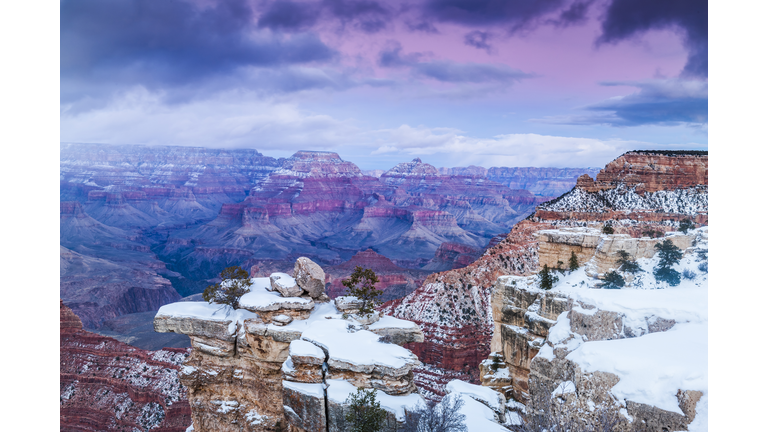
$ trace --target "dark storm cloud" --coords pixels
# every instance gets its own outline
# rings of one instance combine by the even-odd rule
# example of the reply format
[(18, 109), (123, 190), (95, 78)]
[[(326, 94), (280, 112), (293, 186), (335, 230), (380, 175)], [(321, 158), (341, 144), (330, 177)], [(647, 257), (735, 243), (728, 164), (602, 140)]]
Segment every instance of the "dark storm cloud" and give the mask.
[(322, 8), (320, 4), (305, 2), (299, 3), (291, 1), (276, 1), (267, 5), (258, 22), (259, 27), (268, 28), (276, 30), (291, 31), (298, 31), (305, 30), (313, 25), (318, 21)]
[(371, 0), (333, 0), (303, 1), (299, 2), (279, 0), (269, 0), (259, 3), (261, 13), (259, 20), (260, 27), (289, 32), (306, 30), (318, 23), (332, 22), (341, 24), (342, 28), (350, 26), (367, 33), (375, 33), (385, 28), (392, 20), (396, 13), (385, 3), (381, 3)]
[(449, 61), (419, 61), (425, 56), (420, 53), (403, 54), (401, 44), (391, 40), (379, 55), (379, 65), (383, 67), (408, 67), (415, 76), (431, 78), (442, 82), (455, 83), (483, 83), (492, 82), (509, 83), (536, 76), (502, 64), (460, 63)]
[(465, 45), (472, 46), (476, 48), (485, 50), (490, 53), (492, 50), (492, 46), (488, 42), (491, 38), (490, 33), (481, 31), (474, 31), (466, 34), (464, 38)]
[(681, 125), (702, 126), (708, 124), (708, 86), (706, 81), (673, 79), (642, 82), (614, 82), (602, 83), (606, 86), (630, 86), (637, 87), (639, 91), (624, 97), (612, 98), (583, 108), (591, 114), (537, 120), (548, 123), (588, 125), (603, 124), (614, 126), (669, 125)]
[(594, 0), (589, 0), (587, 1), (577, 1), (572, 4), (566, 9), (562, 10), (562, 11), (557, 19), (548, 21), (549, 23), (559, 27), (567, 27), (567, 26), (585, 23), (587, 19), (587, 13)]
[(689, 54), (688, 59), (683, 71), (683, 75), (703, 77), (708, 76), (708, 0), (613, 0), (607, 9), (604, 21), (602, 23), (602, 34), (598, 40), (598, 44), (605, 43), (615, 43), (638, 35), (653, 29), (659, 29), (670, 28), (680, 30), (684, 35), (684, 42)]
[(70, 79), (95, 86), (99, 82), (108, 82), (115, 85), (139, 84), (151, 87), (182, 85), (208, 78), (226, 75), (244, 66), (271, 67), (328, 61), (336, 54), (313, 34), (300, 34), (288, 37), (257, 29), (251, 4), (244, 0), (218, 1), (205, 6), (182, 0), (68, 0), (61, 3), (61, 62), (62, 96), (66, 95)]
[(460, 24), (477, 27), (494, 26), (499, 26), (513, 33), (528, 27), (537, 19), (544, 15), (559, 9), (565, 4), (567, 0), (431, 0), (427, 0), (423, 7), (424, 15), (438, 21)]

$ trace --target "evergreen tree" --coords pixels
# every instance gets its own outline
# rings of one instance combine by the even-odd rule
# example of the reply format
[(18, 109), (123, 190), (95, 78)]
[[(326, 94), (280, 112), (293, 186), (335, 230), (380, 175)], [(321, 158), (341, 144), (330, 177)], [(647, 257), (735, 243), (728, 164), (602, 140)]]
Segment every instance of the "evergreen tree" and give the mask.
[(569, 269), (570, 271), (574, 271), (578, 269), (579, 268), (579, 264), (578, 259), (574, 251), (573, 250), (569, 259)]
[(546, 290), (550, 290), (553, 286), (559, 279), (559, 278), (551, 273), (546, 263), (543, 268), (539, 273), (539, 279), (538, 284), (539, 288)]
[(380, 281), (372, 269), (364, 269), (357, 265), (349, 279), (343, 279), (341, 284), (347, 288), (347, 295), (354, 296), (362, 302), (359, 314), (365, 316), (369, 316), (374, 313), (374, 308), (383, 302), (378, 298), (383, 293), (376, 289), (374, 285)]
[(683, 255), (681, 250), (673, 244), (671, 240), (668, 239), (661, 243), (657, 243), (654, 247), (658, 251), (660, 262), (654, 269), (654, 275), (657, 280), (665, 281), (671, 286), (675, 286), (679, 285), (681, 278), (681, 274), (672, 268), (672, 267), (680, 261)]
[(348, 427), (351, 432), (377, 432), (382, 430), (386, 416), (386, 411), (380, 407), (380, 402), (376, 401), (376, 389), (366, 390), (358, 388), (356, 393), (349, 395), (345, 403), (350, 405), (345, 415), (345, 419)]
[(689, 219), (684, 219), (679, 223), (679, 227), (678, 229), (684, 233), (686, 233), (690, 230), (695, 229), (695, 224)]
[(608, 289), (619, 289), (625, 286), (625, 282), (622, 276), (618, 272), (614, 271), (609, 271), (604, 277), (603, 281), (600, 285), (601, 288)]
[(619, 266), (618, 270), (631, 273), (636, 273), (640, 271), (640, 267), (634, 259), (629, 253), (624, 250), (620, 250), (616, 253), (619, 255), (619, 259), (616, 260), (616, 262)]
[(610, 223), (607, 223), (603, 226), (602, 231), (605, 234), (614, 234), (614, 229)]
[(250, 291), (250, 287), (252, 284), (249, 273), (238, 266), (233, 266), (224, 269), (220, 274), (222, 282), (207, 287), (202, 294), (203, 300), (212, 303), (228, 305), (235, 309), (239, 308), (239, 299), (246, 293)]

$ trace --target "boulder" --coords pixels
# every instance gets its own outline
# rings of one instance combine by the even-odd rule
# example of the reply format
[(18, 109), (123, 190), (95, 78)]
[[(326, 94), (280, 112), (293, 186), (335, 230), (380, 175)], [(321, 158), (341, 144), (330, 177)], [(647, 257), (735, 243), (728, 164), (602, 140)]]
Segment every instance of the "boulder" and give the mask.
[(304, 256), (297, 259), (294, 268), (294, 278), (299, 287), (308, 293), (314, 299), (320, 298), (325, 292), (325, 273), (319, 265)]
[(270, 276), (270, 285), (273, 291), (278, 291), (283, 297), (299, 297), (302, 293), (302, 289), (296, 284), (296, 280), (292, 277), (285, 273), (272, 273)]
[(272, 319), (272, 323), (279, 326), (283, 326), (289, 324), (293, 321), (293, 318), (287, 315), (283, 314), (278, 314), (280, 315), (273, 316)]

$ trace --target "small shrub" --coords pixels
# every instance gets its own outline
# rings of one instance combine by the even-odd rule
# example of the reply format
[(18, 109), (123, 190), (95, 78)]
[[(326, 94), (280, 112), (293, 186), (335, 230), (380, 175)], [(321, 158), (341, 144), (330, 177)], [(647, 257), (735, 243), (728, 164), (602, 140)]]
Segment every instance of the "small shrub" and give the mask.
[(549, 290), (553, 287), (553, 285), (560, 279), (551, 273), (546, 263), (543, 268), (539, 273), (539, 278), (538, 285), (540, 289)]
[(206, 302), (228, 305), (235, 309), (239, 308), (239, 301), (242, 296), (249, 291), (252, 284), (248, 272), (237, 266), (233, 266), (225, 269), (219, 274), (223, 282), (208, 286), (201, 295)]
[(605, 224), (602, 229), (602, 233), (607, 234), (614, 234), (614, 228), (609, 224)]
[(442, 399), (440, 403), (428, 402), (426, 406), (420, 406), (418, 410), (410, 411), (406, 410), (405, 415), (405, 422), (399, 432), (466, 432), (465, 415), (461, 414), (460, 409), (464, 406), (464, 401), (457, 395), (447, 395)]
[(376, 389), (366, 390), (358, 388), (356, 393), (349, 395), (345, 402), (349, 407), (345, 417), (348, 429), (344, 429), (353, 432), (377, 432), (382, 430), (386, 416), (386, 411), (381, 408), (380, 404), (376, 399)]
[(701, 263), (698, 265), (698, 269), (704, 273), (708, 273), (708, 250), (703, 249), (699, 249), (696, 253), (697, 254), (696, 261)]
[(682, 276), (684, 279), (691, 280), (695, 279), (696, 275), (694, 272), (688, 269), (686, 269), (682, 272)]
[(619, 273), (615, 271), (611, 271), (604, 275), (603, 281), (600, 285), (601, 288), (606, 289), (619, 289), (625, 286), (625, 282), (623, 277)]
[(579, 268), (579, 264), (578, 259), (574, 251), (572, 251), (569, 260), (569, 269), (570, 271), (574, 271), (578, 269)]
[(374, 308), (383, 302), (379, 298), (383, 292), (376, 289), (374, 285), (380, 281), (372, 269), (364, 269), (357, 265), (350, 278), (342, 280), (342, 285), (347, 288), (346, 295), (354, 296), (362, 302), (359, 314), (363, 316), (369, 316), (374, 313)]
[(704, 273), (708, 273), (708, 261), (707, 263), (706, 261), (699, 264), (698, 267), (699, 270)]
[(695, 229), (695, 224), (689, 219), (683, 219), (679, 224), (678, 230), (684, 233), (686, 233), (690, 230)]

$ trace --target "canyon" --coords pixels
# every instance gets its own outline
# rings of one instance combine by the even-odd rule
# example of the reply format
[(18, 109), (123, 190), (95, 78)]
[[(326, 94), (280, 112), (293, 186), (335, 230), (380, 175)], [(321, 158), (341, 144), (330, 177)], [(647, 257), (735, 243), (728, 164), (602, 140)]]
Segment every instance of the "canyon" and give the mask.
[[(583, 175), (573, 188), (556, 199), (539, 205), (533, 214), (516, 224), (504, 239), (486, 250), (480, 258), (468, 266), (430, 275), (421, 286), (404, 298), (391, 301), (381, 307), (382, 313), (413, 321), (421, 326), (425, 335), (425, 343), (410, 347), (425, 365), (414, 370), (414, 379), (425, 391), (426, 396), (436, 400), (444, 394), (446, 383), (454, 378), (474, 383), (481, 382), (480, 363), (499, 347), (492, 347), (492, 340), (501, 330), (495, 326), (492, 297), (498, 278), (505, 275), (530, 276), (538, 272), (544, 264), (557, 267), (557, 260), (567, 264), (571, 251), (576, 251), (582, 264), (593, 256), (581, 243), (578, 247), (560, 247), (559, 251), (547, 251), (547, 244), (541, 240), (548, 230), (593, 227), (592, 235), (601, 236), (603, 227), (609, 223), (618, 239), (640, 238), (652, 232), (662, 235), (676, 230), (680, 220), (689, 218), (698, 224), (706, 224), (708, 207), (707, 188), (708, 161), (706, 152), (672, 152), (638, 151), (627, 153), (610, 162), (596, 175), (597, 181)], [(610, 256), (595, 263), (595, 273), (605, 269)], [(659, 241), (648, 238), (644, 250)]]
[[(156, 347), (158, 342), (145, 332), (151, 312), (168, 303), (197, 294), (216, 280), (221, 269), (233, 265), (266, 273), (289, 271), (297, 256), (308, 256), (324, 266), (348, 270), (350, 260), (361, 265), (376, 266), (382, 256), (392, 262), (377, 287), (385, 291), (385, 299), (399, 298), (414, 290), (429, 273), (463, 266), (473, 261), (487, 245), (533, 211), (535, 206), (553, 197), (542, 193), (556, 193), (573, 185), (580, 173), (591, 173), (591, 169), (527, 168), (517, 173), (496, 170), (439, 169), (418, 159), (369, 175), (334, 153), (301, 151), (288, 158), (271, 158), (251, 149), (215, 149), (187, 147), (78, 144), (60, 144), (60, 214), (61, 276), (60, 297), (81, 319), (85, 327), (145, 348)], [(342, 273), (329, 270), (335, 284), (329, 293), (337, 296)], [(508, 178), (513, 188), (489, 178), (492, 171), (497, 179)]]

